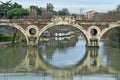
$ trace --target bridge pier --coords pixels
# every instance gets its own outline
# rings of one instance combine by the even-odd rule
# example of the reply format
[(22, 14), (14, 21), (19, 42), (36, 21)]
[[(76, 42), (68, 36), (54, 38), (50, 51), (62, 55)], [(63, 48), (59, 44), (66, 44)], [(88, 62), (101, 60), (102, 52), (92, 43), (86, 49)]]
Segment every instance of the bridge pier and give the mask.
[(91, 39), (93, 38), (89, 39), (88, 44), (87, 42), (86, 47), (94, 47), (99, 48), (99, 40), (97, 39)]
[(27, 46), (33, 46), (31, 47), (35, 46), (38, 46), (38, 42), (37, 37), (29, 37), (29, 44), (28, 42)]

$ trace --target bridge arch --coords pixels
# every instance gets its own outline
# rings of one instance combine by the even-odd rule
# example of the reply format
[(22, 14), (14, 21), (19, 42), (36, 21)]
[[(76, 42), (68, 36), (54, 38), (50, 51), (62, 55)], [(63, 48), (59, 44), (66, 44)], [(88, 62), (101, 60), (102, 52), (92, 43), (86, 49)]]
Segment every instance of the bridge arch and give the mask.
[(120, 27), (120, 24), (111, 24), (110, 26), (102, 30), (100, 35), (98, 39), (99, 39), (99, 42), (100, 40), (105, 33), (114, 28), (119, 27)]
[(66, 24), (62, 23), (58, 23), (54, 24), (55, 23), (51, 23), (49, 24), (40, 30), (38, 35), (39, 35), (37, 39), (39, 39), (43, 32), (52, 27), (59, 25), (63, 25), (70, 26), (74, 27), (78, 29), (82, 32), (86, 39), (86, 44), (88, 44), (89, 40), (89, 36), (87, 36), (87, 34), (85, 33), (87, 33), (85, 29), (81, 26), (77, 24), (70, 24), (64, 23)]
[(0, 23), (0, 26), (8, 26), (13, 27), (20, 31), (21, 32), (23, 32), (21, 33), (25, 36), (27, 43), (28, 46), (29, 42), (26, 31), (20, 26), (18, 24), (12, 23)]

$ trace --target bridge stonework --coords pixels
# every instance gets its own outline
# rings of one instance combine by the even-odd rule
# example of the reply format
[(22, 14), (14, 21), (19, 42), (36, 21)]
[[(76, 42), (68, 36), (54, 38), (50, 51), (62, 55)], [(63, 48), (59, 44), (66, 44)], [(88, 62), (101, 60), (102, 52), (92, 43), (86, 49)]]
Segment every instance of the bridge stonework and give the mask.
[(16, 28), (17, 29), (23, 33), (26, 39), (27, 45), (28, 46), (38, 46), (39, 39), (42, 33), (48, 29), (54, 26), (61, 25), (65, 25), (77, 28), (78, 29), (82, 32), (86, 39), (86, 46), (89, 47), (99, 47), (99, 43), (102, 36), (109, 30), (116, 27), (120, 27), (120, 21), (99, 21), (81, 20), (77, 20), (72, 16), (54, 16), (50, 19), (21, 19), (17, 20), (11, 19), (1, 19), (0, 22), (0, 26), (4, 26), (5, 25)]

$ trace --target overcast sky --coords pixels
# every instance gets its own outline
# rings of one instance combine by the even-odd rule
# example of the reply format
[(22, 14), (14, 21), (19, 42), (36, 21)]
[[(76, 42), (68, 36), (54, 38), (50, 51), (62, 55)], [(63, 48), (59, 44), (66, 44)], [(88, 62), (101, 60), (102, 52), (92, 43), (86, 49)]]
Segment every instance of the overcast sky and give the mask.
[[(119, 3), (120, 5), (120, 0), (12, 0), (12, 2), (16, 2), (22, 5), (23, 7), (28, 8), (29, 8), (30, 5), (35, 5), (39, 7), (46, 7), (46, 3), (52, 3), (54, 6), (55, 7), (54, 10), (59, 10), (63, 8), (68, 8), (70, 12), (74, 13), (78, 13), (80, 12), (79, 10), (80, 8), (84, 8), (84, 12), (92, 10), (95, 10), (99, 12), (107, 12), (108, 10), (112, 10), (116, 8)], [(1, 1), (5, 2), (10, 0), (0, 0)]]

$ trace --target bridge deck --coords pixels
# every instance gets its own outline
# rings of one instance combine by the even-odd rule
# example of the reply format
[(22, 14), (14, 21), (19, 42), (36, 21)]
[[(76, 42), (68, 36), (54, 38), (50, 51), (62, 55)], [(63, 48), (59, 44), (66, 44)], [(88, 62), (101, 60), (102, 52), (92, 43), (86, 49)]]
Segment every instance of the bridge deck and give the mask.
[[(51, 19), (0, 19), (0, 23), (15, 23), (21, 26), (25, 29), (30, 25), (34, 25), (38, 26), (39, 29), (43, 28), (45, 26), (51, 22)], [(101, 30), (109, 26), (109, 23), (113, 23), (117, 21), (106, 20), (108, 21), (102, 20), (75, 20), (75, 23), (78, 24), (83, 27), (87, 30), (90, 26), (94, 26), (94, 25), (99, 27)]]

